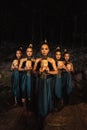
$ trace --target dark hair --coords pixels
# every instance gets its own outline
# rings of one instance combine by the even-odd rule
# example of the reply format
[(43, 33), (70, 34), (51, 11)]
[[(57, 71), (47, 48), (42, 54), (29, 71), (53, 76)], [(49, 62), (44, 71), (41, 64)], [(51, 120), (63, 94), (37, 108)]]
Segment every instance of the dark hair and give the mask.
[(22, 47), (20, 47), (16, 50), (14, 58), (16, 58), (16, 54), (18, 50), (21, 54), (21, 58), (23, 53), (22, 49), (23, 51)]
[(33, 44), (31, 42), (28, 47), (25, 49), (31, 48), (33, 51)]
[(41, 47), (43, 45), (47, 45), (49, 47), (47, 39), (46, 39), (41, 43)]
[(69, 54), (70, 55), (69, 51), (66, 49), (64, 49), (63, 57), (65, 54)]
[(22, 53), (23, 49), (24, 48), (20, 47), (16, 50), (16, 52), (19, 51)]
[(61, 52), (61, 50), (59, 46), (57, 48), (56, 46), (55, 53), (57, 52)]
[(33, 44), (30, 43), (28, 47), (31, 48), (33, 48)]

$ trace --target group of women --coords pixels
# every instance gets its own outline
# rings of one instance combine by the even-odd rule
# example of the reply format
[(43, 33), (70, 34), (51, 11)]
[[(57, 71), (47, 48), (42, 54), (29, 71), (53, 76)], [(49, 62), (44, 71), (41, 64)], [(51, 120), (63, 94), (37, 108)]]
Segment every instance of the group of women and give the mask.
[(70, 55), (68, 51), (66, 49), (63, 54), (63, 56), (59, 47), (56, 48), (54, 53), (55, 57), (56, 58), (49, 57), (50, 47), (49, 49), (48, 43), (44, 42), (41, 45), (40, 51), (41, 53), (41, 57), (37, 57), (36, 60), (33, 56), (33, 49), (32, 44), (29, 45), (26, 50), (26, 56), (24, 59), (22, 56), (22, 52), (21, 48), (16, 51), (16, 59), (14, 59), (11, 66), (12, 74), (11, 80), (12, 86), (15, 102), (15, 104), (20, 104), (20, 103), (27, 108), (27, 112), (33, 111), (37, 113), (39, 116), (40, 117), (44, 119), (46, 116), (56, 108), (56, 109), (63, 105), (68, 103), (70, 94), (71, 94), (72, 90), (72, 72), (74, 72), (73, 65), (70, 61)]

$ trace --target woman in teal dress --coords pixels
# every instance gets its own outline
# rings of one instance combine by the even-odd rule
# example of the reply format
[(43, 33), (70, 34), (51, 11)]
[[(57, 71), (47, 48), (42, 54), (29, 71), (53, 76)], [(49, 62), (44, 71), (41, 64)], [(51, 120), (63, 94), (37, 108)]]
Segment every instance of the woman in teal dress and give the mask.
[(16, 52), (16, 57), (13, 61), (11, 67), (12, 72), (11, 79), (11, 83), (13, 91), (13, 92), (15, 103), (16, 106), (20, 101), (21, 96), (20, 83), (20, 77), (21, 79), (19, 72), (19, 67), (20, 61), (22, 57), (22, 48), (19, 48)]
[(41, 119), (45, 119), (45, 118), (49, 112), (51, 112), (53, 107), (52, 92), (53, 86), (54, 88), (53, 84), (54, 86), (53, 81), (54, 75), (58, 73), (58, 72), (54, 59), (49, 57), (48, 54), (50, 50), (49, 51), (49, 47), (48, 44), (44, 42), (43, 44), (42, 42), (41, 49), (41, 56), (42, 54), (41, 58), (37, 58), (35, 63), (33, 71), (38, 74), (38, 80), (37, 85), (38, 83), (37, 97), (38, 95), (37, 102), (37, 112), (39, 116)]
[(72, 90), (72, 72), (74, 72), (73, 65), (70, 60), (70, 54), (65, 48), (64, 55), (64, 63), (66, 67), (67, 68), (63, 70), (62, 75), (62, 95), (64, 104), (68, 104), (69, 102), (69, 98), (71, 94)]
[(57, 47), (55, 53), (55, 57), (56, 65), (58, 70), (58, 74), (56, 76), (55, 81), (54, 94), (54, 106), (56, 109), (61, 108), (62, 104), (62, 70), (67, 68), (65, 66), (62, 59), (60, 47)]
[(27, 57), (22, 59), (19, 67), (19, 70), (23, 72), (22, 79), (22, 102), (23, 104), (27, 104), (27, 107), (28, 105), (30, 110), (31, 105), (28, 104), (32, 104), (31, 103), (33, 99), (32, 100), (33, 96), (33, 93), (34, 89), (33, 91), (34, 87), (33, 89), (34, 84), (33, 86), (34, 81), (33, 83), (34, 76), (32, 70), (34, 65), (35, 59), (33, 57), (33, 51), (32, 44), (30, 44), (28, 48), (27, 46), (26, 53)]

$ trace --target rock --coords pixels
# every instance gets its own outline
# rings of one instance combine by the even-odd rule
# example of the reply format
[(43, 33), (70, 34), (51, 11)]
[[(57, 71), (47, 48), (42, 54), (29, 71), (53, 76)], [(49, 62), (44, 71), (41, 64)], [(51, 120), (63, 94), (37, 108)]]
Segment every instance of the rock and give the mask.
[(86, 81), (87, 79), (87, 70), (85, 70), (83, 74), (83, 77)]
[(76, 86), (79, 90), (82, 90), (83, 87), (81, 83), (80, 82), (78, 83), (77, 81)]
[(79, 73), (75, 75), (74, 78), (77, 82), (81, 81), (82, 79), (82, 73)]
[(1, 80), (2, 76), (0, 73), (0, 78)]

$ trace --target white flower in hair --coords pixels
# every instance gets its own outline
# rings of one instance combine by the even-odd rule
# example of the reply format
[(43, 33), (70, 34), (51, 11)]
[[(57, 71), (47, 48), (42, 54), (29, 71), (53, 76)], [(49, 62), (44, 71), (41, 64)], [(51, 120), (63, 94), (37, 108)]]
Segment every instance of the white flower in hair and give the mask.
[(22, 50), (22, 47), (18, 48)]
[(67, 49), (64, 49), (64, 52), (67, 52)]
[(29, 44), (29, 47), (33, 47), (33, 45), (31, 44)]
[(59, 45), (56, 49), (56, 50), (60, 50), (60, 49)]
[(47, 43), (47, 40), (45, 38), (44, 42)]

